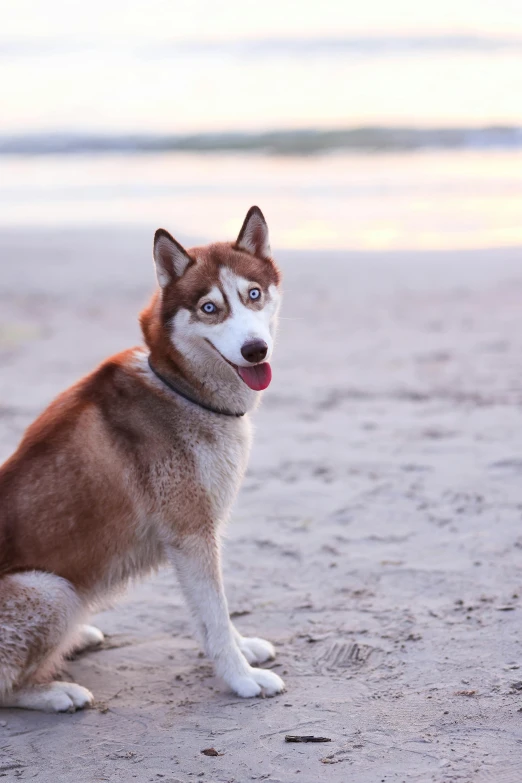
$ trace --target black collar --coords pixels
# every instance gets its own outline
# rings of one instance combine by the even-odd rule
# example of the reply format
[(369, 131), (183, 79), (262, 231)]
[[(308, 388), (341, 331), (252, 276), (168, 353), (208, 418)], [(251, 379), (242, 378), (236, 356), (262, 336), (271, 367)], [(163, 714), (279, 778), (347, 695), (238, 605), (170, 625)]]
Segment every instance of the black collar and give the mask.
[(216, 414), (234, 417), (242, 417), (246, 413), (237, 413), (222, 409), (215, 408), (189, 396), (182, 391), (169, 380), (168, 380), (155, 369), (149, 355), (148, 359), (148, 363), (151, 370), (158, 379), (174, 392), (186, 400), (206, 410)]

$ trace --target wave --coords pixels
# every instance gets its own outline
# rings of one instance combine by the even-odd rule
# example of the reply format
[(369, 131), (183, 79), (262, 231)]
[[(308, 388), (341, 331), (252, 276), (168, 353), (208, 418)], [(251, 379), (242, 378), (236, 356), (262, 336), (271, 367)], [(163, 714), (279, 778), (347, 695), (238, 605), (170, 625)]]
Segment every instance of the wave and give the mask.
[(486, 150), (522, 148), (522, 127), (508, 126), (493, 126), (478, 128), (424, 128), (370, 126), (341, 129), (302, 129), (255, 132), (232, 132), (183, 134), (129, 134), (43, 133), (0, 136), (0, 156), (18, 155), (31, 156), (85, 154), (190, 153), (252, 153), (289, 156), (328, 154), (341, 151), (359, 153), (410, 153), (420, 150)]

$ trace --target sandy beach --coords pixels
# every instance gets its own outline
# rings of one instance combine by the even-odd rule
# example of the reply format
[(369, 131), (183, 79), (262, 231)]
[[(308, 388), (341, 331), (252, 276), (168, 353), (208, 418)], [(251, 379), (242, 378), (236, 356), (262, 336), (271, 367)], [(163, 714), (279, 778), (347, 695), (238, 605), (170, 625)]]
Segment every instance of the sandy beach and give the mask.
[[(199, 651), (175, 578), (168, 570), (130, 589), (122, 601), (94, 620), (108, 637), (102, 649), (67, 662), (67, 677), (93, 690), (97, 706), (83, 713), (54, 715), (0, 709), (0, 778), (57, 783), (108, 781), (242, 783), (258, 780), (280, 783), (430, 781), (437, 783), (518, 783), (522, 761), (522, 658), (520, 635), (522, 603), (522, 358), (522, 250), (505, 248), (457, 252), (283, 252), (276, 254), (284, 273), (285, 296), (272, 383), (255, 418), (256, 434), (250, 467), (228, 530), (223, 568), (231, 612), (242, 633), (270, 638), (278, 647), (273, 669), (284, 676), (289, 691), (278, 698), (243, 701), (226, 692)], [(26, 427), (54, 396), (111, 353), (139, 342), (137, 315), (153, 288), (150, 234), (141, 229), (18, 230), (0, 232), (0, 460), (11, 454)], [(318, 734), (332, 741), (322, 744), (285, 744), (285, 734)], [(208, 758), (200, 752), (212, 746), (220, 755)]]

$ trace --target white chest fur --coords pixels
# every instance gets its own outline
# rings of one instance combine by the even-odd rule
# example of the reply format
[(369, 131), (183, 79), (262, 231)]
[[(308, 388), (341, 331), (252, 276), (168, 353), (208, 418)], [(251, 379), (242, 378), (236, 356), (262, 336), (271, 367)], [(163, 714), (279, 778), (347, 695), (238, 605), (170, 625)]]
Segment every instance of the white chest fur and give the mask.
[(251, 444), (251, 426), (247, 415), (237, 419), (219, 419), (215, 424), (214, 438), (213, 442), (198, 443), (193, 449), (198, 480), (207, 493), (210, 499), (215, 521), (220, 522), (224, 521), (238, 490), (246, 468)]

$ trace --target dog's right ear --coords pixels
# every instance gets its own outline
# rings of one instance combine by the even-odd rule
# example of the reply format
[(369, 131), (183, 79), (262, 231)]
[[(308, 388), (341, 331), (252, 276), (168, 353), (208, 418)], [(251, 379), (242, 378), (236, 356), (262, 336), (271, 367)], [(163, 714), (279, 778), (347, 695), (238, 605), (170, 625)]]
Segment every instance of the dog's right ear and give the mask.
[(165, 288), (171, 282), (182, 275), (192, 260), (185, 249), (164, 229), (160, 228), (155, 232), (153, 248), (153, 255), (156, 271), (156, 275), (158, 283), (161, 288)]

